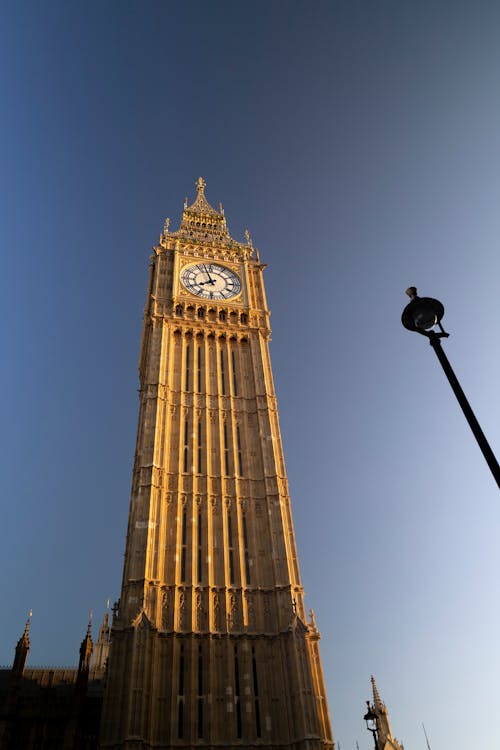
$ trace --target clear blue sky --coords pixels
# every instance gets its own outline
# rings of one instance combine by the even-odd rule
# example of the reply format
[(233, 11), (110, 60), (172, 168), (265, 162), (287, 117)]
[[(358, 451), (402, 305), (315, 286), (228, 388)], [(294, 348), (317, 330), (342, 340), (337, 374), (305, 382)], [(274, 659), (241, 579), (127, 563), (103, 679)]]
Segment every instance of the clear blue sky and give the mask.
[(316, 611), (335, 736), (342, 750), (372, 747), (362, 719), (372, 672), (390, 709), (393, 728), (409, 750), (425, 749), (421, 721), (425, 722), (433, 749), (497, 748), (500, 689), (499, 628), (500, 496), (427, 341), (405, 331), (399, 322), (408, 284), (444, 301), (450, 338), (444, 345), (493, 447), (500, 454), (498, 307), (500, 268), (500, 5), (496, 2), (352, 0), (274, 2), (15, 2), (3, 5), (0, 35), (1, 119), (2, 355), (2, 520), (0, 532), (1, 663), (10, 663), (29, 608), (33, 607), (31, 664), (75, 664), (90, 607), (99, 620), (107, 599), (119, 594), (137, 413), (137, 357), (150, 249), (168, 215), (177, 226), (185, 194), (193, 198), (196, 177), (205, 176), (209, 201), (223, 202), (232, 234), (241, 239), (247, 226), (268, 267), (266, 280), (273, 327), (272, 353), (306, 600)]

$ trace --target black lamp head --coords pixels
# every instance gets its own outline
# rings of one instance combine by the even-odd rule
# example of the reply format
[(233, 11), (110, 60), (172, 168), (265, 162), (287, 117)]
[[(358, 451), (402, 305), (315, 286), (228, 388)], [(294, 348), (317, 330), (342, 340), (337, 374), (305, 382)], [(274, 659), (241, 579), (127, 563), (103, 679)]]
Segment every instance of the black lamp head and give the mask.
[(424, 333), (439, 324), (444, 315), (444, 307), (440, 301), (432, 298), (426, 297), (421, 298), (417, 295), (417, 291), (416, 287), (409, 287), (405, 292), (411, 299), (410, 303), (406, 306), (402, 314), (402, 325), (409, 330)]
[(377, 724), (377, 715), (374, 711), (373, 707), (371, 706), (369, 701), (366, 701), (367, 705), (367, 712), (363, 717), (366, 723), (368, 730), (373, 732), (376, 728)]

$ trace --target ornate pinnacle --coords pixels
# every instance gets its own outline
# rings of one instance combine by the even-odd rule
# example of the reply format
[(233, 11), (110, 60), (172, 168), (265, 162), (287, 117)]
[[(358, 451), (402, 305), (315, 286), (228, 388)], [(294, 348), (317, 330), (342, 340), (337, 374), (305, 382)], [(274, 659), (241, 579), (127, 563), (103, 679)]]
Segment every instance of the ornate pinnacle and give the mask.
[(20, 640), (19, 639), (19, 644), (24, 644), (28, 646), (29, 649), (29, 637), (30, 627), (32, 615), (32, 609), (30, 609), (28, 618), (25, 625), (25, 628)]
[(197, 181), (196, 186), (198, 194), (199, 193), (201, 192), (203, 194), (206, 183), (204, 179), (200, 176)]
[(164, 234), (167, 234), (169, 230), (170, 218), (166, 217), (164, 223)]
[(373, 698), (375, 707), (378, 708), (383, 707), (383, 703), (380, 697), (378, 689), (376, 684), (375, 679), (372, 674), (371, 679)]

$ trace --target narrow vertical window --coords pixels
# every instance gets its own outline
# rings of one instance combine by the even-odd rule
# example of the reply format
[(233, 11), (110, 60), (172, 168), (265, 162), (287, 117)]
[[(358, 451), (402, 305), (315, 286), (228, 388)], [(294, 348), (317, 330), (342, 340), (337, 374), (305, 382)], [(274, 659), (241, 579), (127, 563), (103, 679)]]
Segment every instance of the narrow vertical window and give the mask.
[(252, 667), (253, 677), (254, 699), (255, 714), (256, 730), (256, 734), (257, 738), (261, 738), (260, 706), (259, 705), (259, 694), (257, 676), (257, 670), (255, 652), (255, 647), (252, 647)]
[(225, 379), (224, 358), (224, 353), (222, 349), (221, 348), (220, 355), (220, 361), (221, 383), (221, 391), (222, 395), (225, 395)]
[(183, 460), (183, 471), (186, 472), (188, 471), (188, 461), (189, 433), (189, 429), (188, 420), (185, 420), (184, 427), (184, 437)]
[(224, 443), (224, 463), (225, 473), (228, 477), (229, 473), (229, 451), (228, 442), (227, 429), (227, 425), (228, 424), (224, 423), (223, 431)]
[(184, 710), (184, 647), (182, 644), (180, 647), (179, 672), (178, 695), (178, 737), (179, 739), (183, 738)]
[(203, 736), (203, 670), (202, 647), (200, 644), (198, 647), (198, 685), (197, 708), (197, 735), (200, 740)]
[(235, 684), (235, 695), (236, 711), (237, 733), (237, 737), (239, 740), (242, 736), (242, 719), (241, 712), (240, 689), (239, 670), (238, 651), (236, 645), (234, 648), (234, 662)]
[(198, 423), (198, 436), (197, 459), (198, 464), (197, 469), (198, 473), (202, 473), (202, 424), (200, 420)]
[(181, 581), (185, 583), (186, 577), (186, 566), (187, 544), (187, 515), (185, 507), (182, 513), (181, 540)]
[(198, 346), (197, 351), (197, 388), (198, 392), (201, 392), (202, 388), (201, 387), (201, 346)]
[(240, 427), (238, 424), (236, 429), (237, 437), (237, 451), (238, 463), (239, 475), (243, 477), (243, 466), (242, 455), (241, 444)]
[(249, 556), (248, 541), (247, 524), (246, 517), (244, 514), (242, 518), (243, 533), (244, 555), (246, 583), (250, 585), (250, 575)]
[(202, 516), (201, 511), (198, 511), (197, 528), (197, 577), (198, 583), (202, 583)]
[(189, 369), (190, 349), (189, 343), (186, 347), (185, 373), (185, 390), (188, 391), (189, 389), (189, 377), (190, 373)]
[(233, 382), (233, 392), (234, 396), (238, 396), (237, 381), (236, 371), (235, 358), (235, 354), (233, 350), (231, 353), (232, 368)]
[(230, 583), (233, 584), (234, 582), (234, 557), (233, 538), (232, 521), (232, 517), (230, 511), (228, 511), (227, 518), (228, 542), (228, 551), (229, 573)]

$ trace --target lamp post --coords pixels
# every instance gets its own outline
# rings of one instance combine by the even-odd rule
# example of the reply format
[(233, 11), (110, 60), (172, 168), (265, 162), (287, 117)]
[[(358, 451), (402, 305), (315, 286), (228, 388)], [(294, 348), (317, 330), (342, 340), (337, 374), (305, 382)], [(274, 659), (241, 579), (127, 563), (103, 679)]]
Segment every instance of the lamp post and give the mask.
[(367, 711), (363, 718), (366, 722), (367, 730), (371, 732), (373, 736), (374, 742), (374, 746), (375, 750), (378, 750), (377, 735), (377, 715), (374, 710), (369, 701), (366, 701), (367, 705)]
[[(449, 336), (440, 323), (444, 315), (444, 307), (441, 302), (435, 299), (426, 297), (419, 298), (415, 287), (410, 287), (405, 292), (412, 299), (402, 312), (402, 323), (405, 328), (411, 331), (417, 332), (427, 337), (436, 354), (475, 437), (497, 484), (500, 489), (500, 467), (492, 450), (471, 408), (447, 357), (441, 345), (441, 339)], [(438, 331), (434, 330), (437, 326)]]

